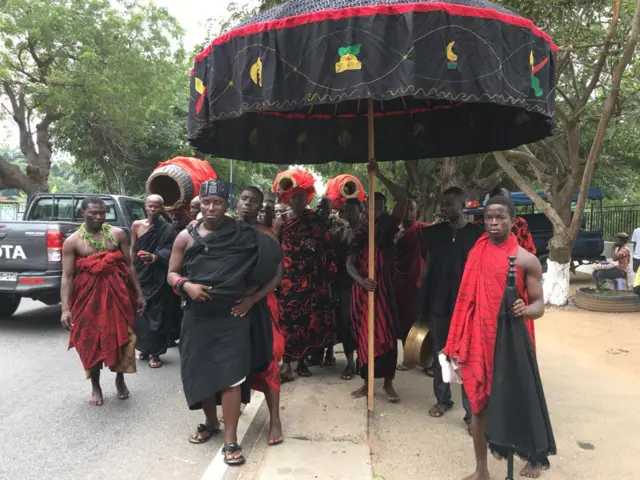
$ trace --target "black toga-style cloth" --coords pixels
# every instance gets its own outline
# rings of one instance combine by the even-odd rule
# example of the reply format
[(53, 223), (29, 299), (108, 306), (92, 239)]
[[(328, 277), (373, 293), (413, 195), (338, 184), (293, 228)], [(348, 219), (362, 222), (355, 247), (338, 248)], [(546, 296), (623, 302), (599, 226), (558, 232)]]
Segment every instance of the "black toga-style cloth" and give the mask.
[[(213, 396), (218, 396), (225, 389), (249, 378), (250, 374), (267, 368), (272, 359), (272, 333), (271, 318), (265, 302), (259, 302), (246, 317), (235, 317), (231, 315), (231, 308), (245, 293), (250, 285), (264, 285), (272, 280), (282, 259), (282, 250), (275, 240), (244, 223), (225, 217), (217, 230), (203, 238), (198, 234), (196, 225), (188, 228), (194, 240), (193, 244), (186, 248), (184, 255), (184, 273), (190, 282), (213, 287), (209, 292), (212, 299), (206, 302), (189, 301), (183, 319), (180, 345), (182, 382), (187, 402), (191, 410), (202, 409), (202, 401)], [(248, 403), (250, 381), (242, 383), (242, 402)]]
[[(139, 238), (136, 244), (134, 263), (135, 268), (147, 306), (145, 313), (136, 317), (136, 349), (147, 355), (160, 355), (165, 353), (171, 340), (171, 329), (175, 321), (175, 317), (179, 312), (179, 299), (167, 283), (168, 264), (176, 234), (174, 226), (161, 217)], [(153, 263), (144, 263), (136, 254), (142, 250), (154, 254), (158, 257)]]
[(442, 223), (424, 228), (422, 233), (429, 259), (422, 287), (421, 297), (423, 318), (427, 318), (431, 335), (434, 342), (435, 352), (441, 351), (446, 344), (451, 320), (467, 257), (469, 252), (483, 233), (482, 227), (472, 224), (468, 224), (461, 228), (457, 229), (452, 228), (449, 223)]

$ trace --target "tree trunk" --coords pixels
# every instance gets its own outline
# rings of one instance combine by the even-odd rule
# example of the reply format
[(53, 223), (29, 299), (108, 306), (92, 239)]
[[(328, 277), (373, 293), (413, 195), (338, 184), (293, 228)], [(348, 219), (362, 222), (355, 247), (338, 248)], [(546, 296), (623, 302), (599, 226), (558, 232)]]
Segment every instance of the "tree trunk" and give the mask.
[(457, 157), (443, 157), (441, 161), (440, 170), (440, 193), (452, 187), (456, 186), (460, 187), (460, 181), (457, 161)]
[(4, 159), (0, 158), (0, 188), (16, 188), (22, 190), (29, 196), (36, 193), (49, 191), (48, 181), (51, 165), (52, 147), (50, 141), (50, 128), (52, 123), (62, 117), (51, 112), (47, 111), (42, 121), (36, 125), (35, 142), (29, 119), (31, 114), (25, 100), (25, 95), (21, 90), (17, 90), (8, 81), (4, 81), (1, 85), (10, 102), (12, 117), (19, 130), (20, 148), (27, 162), (25, 173)]

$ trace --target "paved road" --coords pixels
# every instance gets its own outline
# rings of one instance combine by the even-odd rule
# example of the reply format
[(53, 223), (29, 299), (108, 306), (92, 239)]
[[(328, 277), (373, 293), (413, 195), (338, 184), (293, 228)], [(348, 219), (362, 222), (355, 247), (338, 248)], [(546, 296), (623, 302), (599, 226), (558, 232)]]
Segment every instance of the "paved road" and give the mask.
[(181, 389), (178, 352), (172, 348), (164, 358), (165, 367), (152, 371), (140, 362), (138, 374), (126, 376), (132, 394), (130, 400), (118, 401), (113, 383), (115, 375), (107, 370), (103, 372), (103, 390), (106, 403), (101, 407), (93, 407), (87, 404), (91, 384), (86, 380), (76, 351), (67, 351), (67, 335), (59, 325), (60, 309), (25, 299), (17, 313), (10, 319), (0, 319), (0, 470), (0, 479), (17, 480), (41, 479), (118, 480), (157, 478), (178, 479), (200, 479), (220, 445), (218, 438), (200, 447), (188, 444), (188, 437), (202, 419), (199, 413), (188, 411)]

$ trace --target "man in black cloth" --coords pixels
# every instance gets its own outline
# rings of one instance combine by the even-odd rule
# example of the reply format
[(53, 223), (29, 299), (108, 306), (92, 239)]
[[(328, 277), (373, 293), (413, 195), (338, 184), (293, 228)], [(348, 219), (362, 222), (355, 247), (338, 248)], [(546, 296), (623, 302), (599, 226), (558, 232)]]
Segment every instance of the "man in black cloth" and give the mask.
[(177, 298), (165, 281), (173, 242), (176, 237), (174, 226), (163, 217), (164, 201), (159, 195), (149, 195), (145, 201), (146, 219), (135, 221), (131, 228), (131, 256), (147, 305), (147, 310), (136, 318), (136, 330), (137, 336), (136, 349), (141, 352), (139, 357), (142, 361), (148, 359), (150, 368), (158, 368), (163, 366), (159, 356), (165, 354), (171, 341), (172, 330), (175, 320)]
[[(446, 343), (456, 299), (468, 253), (483, 233), (481, 226), (468, 223), (464, 215), (465, 199), (464, 190), (453, 186), (442, 193), (440, 210), (446, 222), (424, 228), (422, 233), (426, 248), (423, 287), (423, 315), (427, 320), (436, 356), (433, 366), (433, 385), (436, 403), (428, 412), (431, 417), (440, 418), (453, 407), (450, 384), (443, 382), (442, 371), (436, 355), (443, 349)], [(462, 389), (462, 401), (466, 413), (464, 419), (471, 434), (471, 412), (466, 394)]]
[[(279, 325), (279, 306), (275, 291), (285, 274), (281, 263), (276, 276), (267, 284), (244, 301), (245, 305), (233, 308), (247, 308), (254, 300), (257, 304), (260, 298), (264, 298), (272, 317), (273, 341), (273, 358), (268, 368), (262, 372), (253, 373), (251, 380), (252, 389), (264, 393), (270, 416), (270, 426), (268, 438), (268, 446), (274, 446), (283, 442), (283, 435), (280, 417), (280, 386), (279, 363), (282, 359), (284, 351), (284, 340)], [(277, 241), (277, 238), (270, 228), (258, 221), (259, 213), (264, 198), (262, 192), (256, 187), (251, 186), (244, 189), (240, 194), (237, 206), (237, 210), (240, 220)]]
[(198, 216), (201, 212), (201, 203), (200, 198), (201, 197), (197, 196), (191, 200), (189, 207), (189, 214), (191, 221), (196, 221)]
[[(224, 419), (224, 461), (229, 465), (242, 465), (245, 461), (242, 450), (237, 441), (237, 430), (241, 401), (248, 402), (249, 386), (248, 378), (251, 373), (266, 370), (273, 358), (271, 320), (266, 306), (254, 303), (260, 299), (257, 293), (275, 277), (282, 259), (282, 253), (277, 242), (248, 225), (226, 216), (228, 208), (228, 188), (225, 182), (211, 180), (201, 185), (200, 192), (202, 219), (182, 232), (175, 241), (169, 266), (168, 283), (182, 296), (185, 310), (180, 345), (182, 383), (188, 405), (191, 410), (204, 409), (206, 420), (189, 440), (193, 443), (205, 443), (221, 428), (216, 413), (216, 405), (221, 402)], [(262, 315), (254, 315), (253, 306), (262, 310)]]

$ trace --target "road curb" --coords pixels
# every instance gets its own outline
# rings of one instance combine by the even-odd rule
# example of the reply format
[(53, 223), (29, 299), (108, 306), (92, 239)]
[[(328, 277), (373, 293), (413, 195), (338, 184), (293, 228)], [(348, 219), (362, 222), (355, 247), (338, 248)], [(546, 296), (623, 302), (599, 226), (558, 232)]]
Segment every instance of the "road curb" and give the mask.
[[(265, 400), (264, 394), (260, 392), (254, 392), (251, 400), (244, 410), (239, 422), (237, 436), (238, 440), (238, 444), (242, 444), (245, 437), (252, 425), (260, 408)], [(202, 476), (200, 480), (221, 480), (229, 467), (224, 462), (224, 458), (221, 447), (217, 452), (207, 469)]]

